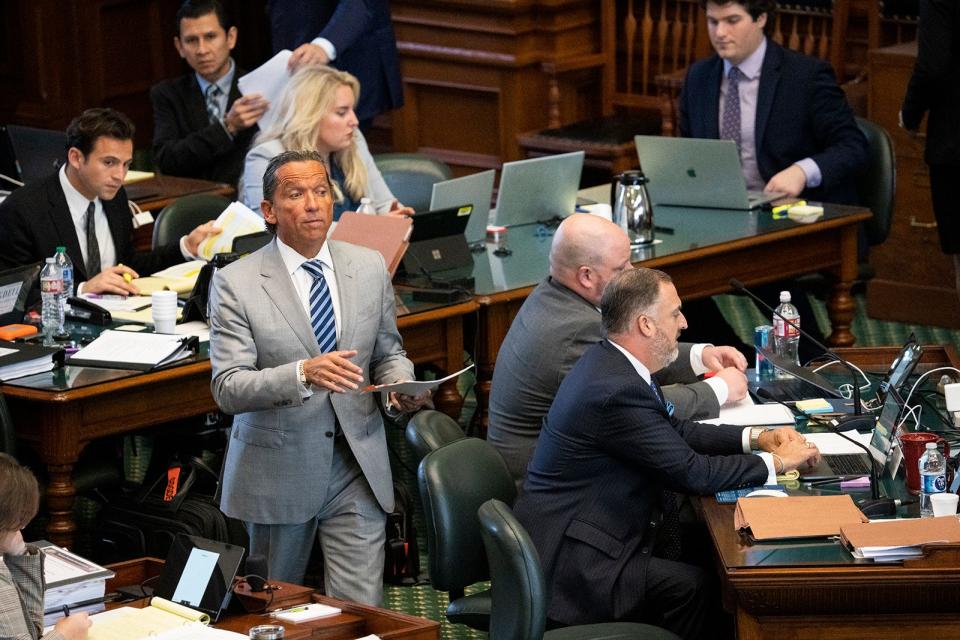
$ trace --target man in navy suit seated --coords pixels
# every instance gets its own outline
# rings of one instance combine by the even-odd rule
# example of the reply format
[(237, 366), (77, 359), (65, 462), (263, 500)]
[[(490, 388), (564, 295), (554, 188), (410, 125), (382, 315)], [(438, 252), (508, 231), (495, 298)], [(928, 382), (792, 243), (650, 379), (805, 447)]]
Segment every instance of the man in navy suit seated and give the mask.
[(548, 618), (565, 625), (615, 620), (652, 622), (690, 639), (702, 637), (704, 616), (714, 600), (705, 593), (706, 576), (697, 566), (657, 557), (664, 490), (704, 496), (718, 491), (775, 482), (776, 475), (818, 461), (820, 452), (791, 427), (773, 430), (707, 425), (675, 418), (652, 375), (677, 358), (679, 333), (686, 327), (680, 300), (669, 276), (660, 271), (643, 268), (620, 272), (606, 287), (600, 304), (606, 339), (588, 349), (562, 383), (542, 428), (515, 513), (530, 533), (541, 559), (549, 591)]
[(150, 92), (154, 113), (153, 157), (158, 168), (165, 174), (224, 182), (236, 186), (242, 172), (245, 155), (258, 130), (257, 123), (269, 105), (259, 93), (241, 97), (236, 80), (245, 73), (238, 68), (231, 56), (238, 35), (219, 0), (185, 0), (176, 15), (177, 29), (174, 44), (179, 54), (192, 69), (192, 73), (160, 82)]

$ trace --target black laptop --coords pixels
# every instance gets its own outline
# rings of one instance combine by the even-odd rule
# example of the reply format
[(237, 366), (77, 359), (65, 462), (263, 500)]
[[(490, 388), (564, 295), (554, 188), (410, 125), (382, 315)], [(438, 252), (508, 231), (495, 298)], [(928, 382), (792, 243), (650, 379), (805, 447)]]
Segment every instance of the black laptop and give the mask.
[(473, 257), (465, 238), (464, 233), (473, 209), (473, 205), (468, 204), (459, 206), (419, 213), (412, 216), (413, 228), (409, 245), (403, 257), (401, 280), (407, 280), (420, 276), (426, 277), (431, 283), (469, 288), (473, 286)]
[(66, 160), (66, 133), (61, 130), (48, 130), (16, 125), (6, 125), (0, 128), (0, 173), (29, 185), (43, 179), (55, 172)]
[(0, 272), (0, 326), (21, 323), (27, 310), (27, 300), (32, 287), (37, 281), (43, 265), (38, 263), (17, 267)]

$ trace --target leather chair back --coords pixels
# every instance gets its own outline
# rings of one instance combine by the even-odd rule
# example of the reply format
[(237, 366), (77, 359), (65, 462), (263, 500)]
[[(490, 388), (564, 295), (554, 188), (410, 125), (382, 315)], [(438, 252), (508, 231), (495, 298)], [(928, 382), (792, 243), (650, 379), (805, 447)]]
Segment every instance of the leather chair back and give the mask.
[(428, 211), (430, 204), (433, 183), (452, 179), (452, 171), (446, 163), (423, 154), (415, 153), (391, 153), (374, 156), (374, 161), (391, 191), (402, 204), (412, 207), (416, 211)]
[(199, 225), (214, 219), (230, 204), (230, 200), (224, 197), (210, 194), (192, 194), (181, 197), (166, 207), (158, 214), (154, 223), (152, 242), (153, 249), (178, 241), (181, 236), (187, 234)]
[(428, 453), (450, 443), (465, 438), (465, 434), (457, 422), (449, 416), (439, 411), (424, 409), (414, 414), (408, 423), (405, 432), (405, 437), (413, 452), (418, 464)]
[(892, 224), (896, 186), (896, 170), (893, 146), (890, 136), (882, 126), (857, 116), (856, 121), (868, 144), (868, 160), (866, 168), (856, 179), (856, 187), (860, 204), (871, 209), (874, 217), (864, 223), (868, 242), (871, 246), (880, 244), (887, 238)]
[(428, 569), (433, 587), (440, 590), (457, 592), (465, 587), (490, 578), (477, 515), (480, 505), (493, 497), (511, 505), (516, 495), (515, 484), (502, 457), (488, 442), (475, 438), (464, 438), (441, 447), (427, 454), (419, 466), (418, 481), (424, 512), (428, 545)]
[(507, 638), (522, 640), (539, 639), (543, 637), (546, 621), (547, 590), (538, 554), (527, 532), (512, 514), (508, 506), (499, 500), (489, 500), (479, 507), (478, 513), (483, 543), (486, 552), (492, 579), (492, 603), (490, 625), (490, 639)]

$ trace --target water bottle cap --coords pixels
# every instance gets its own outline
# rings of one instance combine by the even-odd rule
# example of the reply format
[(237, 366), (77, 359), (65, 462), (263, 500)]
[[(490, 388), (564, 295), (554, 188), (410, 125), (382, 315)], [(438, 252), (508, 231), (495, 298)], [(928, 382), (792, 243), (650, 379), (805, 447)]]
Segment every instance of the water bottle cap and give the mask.
[(931, 449), (937, 449), (937, 445), (938, 446), (936, 442), (929, 442), (927, 443), (926, 444), (926, 449), (930, 450)]
[(56, 249), (56, 253), (65, 253), (65, 246), (57, 246)]
[(790, 302), (791, 300), (791, 295), (789, 291), (781, 291), (780, 294), (780, 302)]

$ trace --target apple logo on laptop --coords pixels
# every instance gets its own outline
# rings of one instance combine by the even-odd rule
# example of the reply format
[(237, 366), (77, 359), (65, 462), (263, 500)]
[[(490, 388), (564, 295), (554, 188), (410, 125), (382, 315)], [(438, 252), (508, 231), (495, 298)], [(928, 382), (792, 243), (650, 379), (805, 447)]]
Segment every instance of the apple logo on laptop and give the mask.
[(697, 177), (695, 169), (693, 167), (689, 167), (686, 172), (688, 176), (692, 178), (696, 178)]

